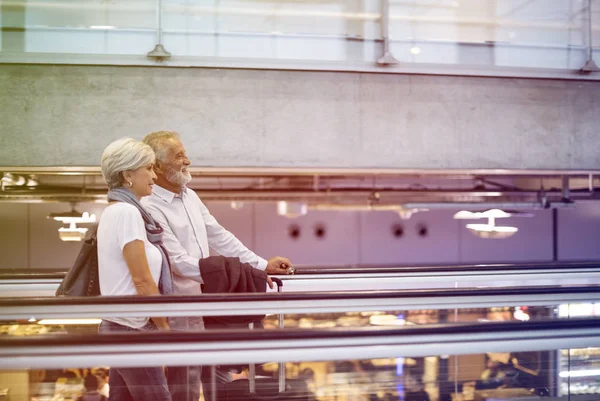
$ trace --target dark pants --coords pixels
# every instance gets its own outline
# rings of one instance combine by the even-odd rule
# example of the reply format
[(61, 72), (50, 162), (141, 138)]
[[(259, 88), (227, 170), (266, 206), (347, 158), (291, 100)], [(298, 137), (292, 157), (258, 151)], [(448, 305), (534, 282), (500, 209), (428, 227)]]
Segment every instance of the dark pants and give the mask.
[(200, 397), (201, 374), (202, 370), (202, 366), (171, 366), (167, 368), (167, 380), (170, 392), (172, 397), (172, 401), (198, 401)]
[[(201, 377), (202, 368), (199, 364), (194, 366), (169, 366), (167, 369), (167, 380), (172, 397), (172, 401), (198, 401), (200, 397)], [(187, 332), (204, 331), (204, 326), (202, 317), (169, 317), (169, 323), (171, 330), (176, 331)]]
[[(202, 372), (202, 387), (205, 401), (212, 401), (212, 388), (211, 381), (212, 383), (211, 366), (204, 366)], [(227, 370), (216, 367), (215, 371), (216, 375), (216, 383), (218, 388), (219, 384), (229, 383), (233, 380), (231, 372)], [(219, 401), (216, 393), (215, 395), (215, 400)]]
[[(211, 370), (210, 366), (181, 366), (179, 367), (168, 367), (166, 376), (170, 392), (172, 397), (172, 401), (198, 401), (200, 397), (200, 386), (201, 384), (205, 401), (212, 401), (211, 380)], [(219, 384), (227, 383), (232, 381), (232, 376), (229, 370), (223, 370), (216, 368), (216, 383)]]
[[(108, 401), (172, 401), (167, 382), (163, 367), (129, 368), (115, 368), (110, 368), (109, 383), (109, 396)], [(106, 333), (109, 332), (140, 332), (155, 329), (154, 325), (150, 322), (143, 329), (137, 329), (104, 320), (103, 320), (98, 331)]]

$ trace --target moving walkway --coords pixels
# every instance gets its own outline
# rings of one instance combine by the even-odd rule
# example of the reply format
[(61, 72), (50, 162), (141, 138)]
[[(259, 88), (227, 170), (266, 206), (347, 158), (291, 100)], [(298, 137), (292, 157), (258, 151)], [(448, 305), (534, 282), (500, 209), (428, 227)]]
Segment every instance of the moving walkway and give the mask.
[[(600, 262), (572, 263), (565, 263), (519, 264), (495, 264), (411, 267), (379, 266), (333, 267), (299, 267), (293, 275), (279, 277), (286, 283), (286, 292), (325, 291), (382, 290), (504, 287), (570, 285), (600, 285)], [(18, 297), (52, 296), (64, 276), (64, 272), (23, 272), (19, 270), (0, 271), (0, 297)]]
[[(285, 363), (290, 378), (302, 377), (301, 372), (310, 368), (314, 373), (311, 386), (318, 401), (385, 398), (388, 393), (397, 401), (420, 385), (433, 399), (476, 400), (561, 400), (588, 401), (600, 399), (600, 386), (595, 386), (600, 376), (596, 367), (600, 361), (600, 320), (596, 318), (561, 318), (555, 315), (559, 304), (600, 304), (600, 292), (596, 286), (539, 286), (511, 288), (411, 290), (313, 293), (293, 292), (262, 294), (232, 294), (185, 297), (4, 298), (0, 300), (0, 320), (10, 324), (27, 324), (28, 320), (47, 318), (76, 318), (161, 315), (166, 316), (275, 314), (266, 318), (301, 316), (347, 312), (357, 314), (369, 311), (375, 316), (396, 316), (382, 325), (336, 327), (325, 329), (290, 327), (259, 330), (222, 330), (218, 331), (120, 334), (75, 333), (65, 330), (59, 333), (24, 337), (0, 334), (0, 375), (17, 372), (51, 371), (98, 366), (169, 366), (201, 363), (208, 365), (278, 362)], [(453, 321), (463, 313), (494, 308), (515, 308), (529, 306), (531, 321)], [(479, 372), (491, 358), (504, 358), (516, 376), (500, 389), (478, 388)], [(439, 318), (437, 324), (412, 324), (409, 312), (423, 309), (436, 310)]]

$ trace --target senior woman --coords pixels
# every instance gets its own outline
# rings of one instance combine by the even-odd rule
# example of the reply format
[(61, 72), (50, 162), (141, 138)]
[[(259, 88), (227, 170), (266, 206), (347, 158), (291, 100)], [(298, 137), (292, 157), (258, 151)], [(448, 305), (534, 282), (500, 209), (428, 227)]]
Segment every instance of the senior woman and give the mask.
[[(161, 242), (162, 229), (143, 208), (139, 202), (141, 198), (152, 193), (152, 185), (156, 176), (152, 169), (155, 159), (154, 152), (149, 146), (130, 138), (124, 138), (113, 142), (104, 151), (101, 162), (101, 170), (109, 188), (108, 196), (109, 204), (102, 214), (97, 231), (100, 291), (103, 296), (140, 295), (157, 295), (171, 292), (171, 276), (168, 258)], [(109, 401), (171, 401), (165, 374), (161, 366), (150, 368), (111, 368), (109, 379)], [(121, 317), (102, 320), (99, 332), (139, 332), (157, 330), (169, 330), (167, 319), (163, 317)]]

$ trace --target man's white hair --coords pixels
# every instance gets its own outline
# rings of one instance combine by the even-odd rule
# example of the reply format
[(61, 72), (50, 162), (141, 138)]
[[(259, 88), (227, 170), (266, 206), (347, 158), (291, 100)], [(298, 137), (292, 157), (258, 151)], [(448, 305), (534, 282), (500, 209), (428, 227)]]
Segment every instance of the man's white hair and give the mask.
[(167, 144), (167, 140), (174, 138), (179, 140), (180, 138), (178, 133), (174, 131), (163, 130), (150, 133), (143, 138), (142, 142), (148, 145), (152, 148), (156, 155), (157, 160), (163, 162), (167, 162), (167, 156), (169, 148), (169, 145)]
[(136, 170), (141, 167), (151, 164), (155, 162), (155, 154), (151, 147), (146, 144), (131, 138), (122, 138), (113, 142), (106, 147), (103, 153), (101, 161), (101, 168), (102, 174), (110, 190), (124, 185), (124, 179), (123, 172)]

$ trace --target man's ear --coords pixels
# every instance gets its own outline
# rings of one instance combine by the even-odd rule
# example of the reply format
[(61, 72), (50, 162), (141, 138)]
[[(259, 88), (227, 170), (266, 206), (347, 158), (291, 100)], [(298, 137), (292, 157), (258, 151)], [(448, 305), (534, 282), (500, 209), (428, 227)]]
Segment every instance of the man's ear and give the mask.
[(155, 160), (153, 167), (154, 172), (158, 175), (163, 173), (162, 167), (161, 169), (162, 165), (162, 164), (159, 160)]

